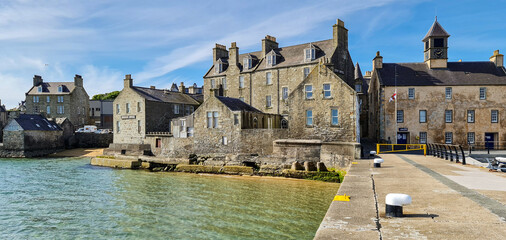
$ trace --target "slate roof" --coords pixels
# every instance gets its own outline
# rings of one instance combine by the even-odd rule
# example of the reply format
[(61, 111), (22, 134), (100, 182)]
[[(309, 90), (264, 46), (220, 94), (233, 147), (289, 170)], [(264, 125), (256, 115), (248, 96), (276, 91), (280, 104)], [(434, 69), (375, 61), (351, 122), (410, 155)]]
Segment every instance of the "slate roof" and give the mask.
[[(186, 94), (167, 90), (155, 89), (141, 87), (133, 86), (132, 89), (134, 90), (147, 100), (150, 101), (161, 102), (174, 103), (187, 104), (198, 105), (202, 102), (197, 101), (198, 97), (196, 95), (194, 99), (191, 94)], [(194, 94), (197, 95), (199, 94)]]
[(227, 97), (217, 96), (216, 98), (219, 100), (231, 110), (234, 111), (240, 111), (255, 112), (262, 113), (261, 111), (255, 108), (239, 99)]
[[(446, 69), (429, 69), (426, 63), (383, 63), (383, 68), (378, 70), (381, 85), (390, 86), (442, 86), (446, 85), (450, 86), (454, 85), (506, 85), (506, 69), (503, 67), (498, 67), (492, 62), (487, 61), (483, 62), (448, 62)], [(395, 83), (395, 75), (397, 67), (397, 83)]]
[(355, 70), (354, 74), (355, 78), (353, 79), (363, 79), (363, 75), (362, 75), (360, 67), (357, 61), (355, 68)]
[(12, 119), (15, 121), (20, 125), (23, 130), (30, 130), (51, 131), (62, 131), (62, 129), (53, 121), (51, 121), (45, 118), (40, 115), (32, 114), (20, 114), (19, 117)]
[(6, 112), (6, 110), (5, 106), (1, 105), (0, 106), (0, 112)]
[[(322, 57), (326, 56), (330, 58), (334, 52), (333, 39), (307, 43), (274, 49), (272, 50), (277, 54), (276, 65), (268, 67), (265, 60), (261, 58), (262, 53), (261, 51), (239, 54), (238, 64), (242, 72), (250, 72), (258, 70), (273, 69), (292, 66), (303, 64), (317, 63)], [(316, 55), (314, 60), (307, 62), (304, 58), (304, 49), (309, 48), (312, 44), (316, 50)], [(203, 77), (209, 77), (220, 76), (226, 74), (227, 69), (220, 73), (216, 73), (214, 64), (208, 73)], [(252, 69), (243, 69), (242, 65), (243, 63), (243, 59), (248, 57), (249, 55), (253, 60)]]
[[(34, 86), (29, 90), (27, 94), (30, 95), (52, 95), (56, 94), (61, 95), (65, 95), (69, 94), (73, 92), (75, 88), (75, 83), (73, 82), (44, 82), (37, 86)], [(58, 86), (62, 86), (63, 87), (62, 92), (58, 92)], [(38, 92), (38, 86), (42, 86), (42, 92)]]
[(432, 37), (448, 37), (450, 36), (438, 22), (436, 17), (436, 19), (431, 27), (422, 41), (425, 41), (427, 38)]

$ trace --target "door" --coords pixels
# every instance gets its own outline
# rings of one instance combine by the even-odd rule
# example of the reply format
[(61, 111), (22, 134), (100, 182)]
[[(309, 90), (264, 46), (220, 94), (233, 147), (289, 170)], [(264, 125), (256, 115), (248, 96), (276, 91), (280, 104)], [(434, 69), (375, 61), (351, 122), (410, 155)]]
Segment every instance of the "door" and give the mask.
[(485, 133), (485, 148), (488, 149), (493, 149), (494, 147), (494, 135), (496, 134), (492, 133)]
[(397, 135), (397, 144), (407, 144), (408, 142), (408, 133), (402, 132), (398, 132)]

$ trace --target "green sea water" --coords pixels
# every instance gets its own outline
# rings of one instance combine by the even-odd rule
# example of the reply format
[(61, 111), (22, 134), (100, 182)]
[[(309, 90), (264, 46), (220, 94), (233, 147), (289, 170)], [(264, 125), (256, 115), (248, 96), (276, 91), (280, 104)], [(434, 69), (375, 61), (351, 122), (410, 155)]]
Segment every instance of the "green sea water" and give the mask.
[(338, 184), (304, 180), (257, 177), (241, 177), (221, 175), (204, 175), (164, 172), (151, 172), (140, 170), (121, 170), (91, 166), (88, 158), (61, 158), (57, 159), (0, 159), (0, 239), (312, 239), (330, 204), (339, 186)]

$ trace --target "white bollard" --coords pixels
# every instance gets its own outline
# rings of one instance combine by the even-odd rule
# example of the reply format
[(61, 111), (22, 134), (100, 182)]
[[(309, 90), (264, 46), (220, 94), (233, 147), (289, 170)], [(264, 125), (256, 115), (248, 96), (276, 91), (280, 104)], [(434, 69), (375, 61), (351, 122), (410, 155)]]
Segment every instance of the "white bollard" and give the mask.
[(376, 151), (370, 151), (370, 157), (374, 157), (376, 155)]
[(389, 217), (403, 217), (403, 206), (411, 204), (412, 200), (412, 199), (409, 195), (405, 194), (395, 193), (388, 193), (385, 200), (386, 206), (386, 216)]
[(385, 162), (384, 161), (383, 159), (379, 158), (375, 158), (374, 161), (374, 167), (377, 168), (381, 167), (381, 163)]

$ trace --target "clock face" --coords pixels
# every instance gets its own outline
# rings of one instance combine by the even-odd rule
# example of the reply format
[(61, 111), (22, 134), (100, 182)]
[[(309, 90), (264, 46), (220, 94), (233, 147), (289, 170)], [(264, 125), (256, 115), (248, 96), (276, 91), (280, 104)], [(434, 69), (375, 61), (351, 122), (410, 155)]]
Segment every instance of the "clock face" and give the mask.
[(435, 57), (438, 58), (443, 58), (444, 56), (443, 52), (444, 53), (442, 49), (435, 49), (434, 52)]

